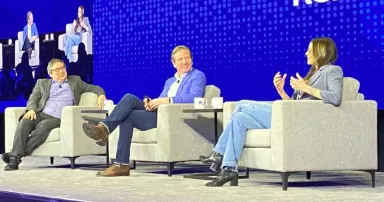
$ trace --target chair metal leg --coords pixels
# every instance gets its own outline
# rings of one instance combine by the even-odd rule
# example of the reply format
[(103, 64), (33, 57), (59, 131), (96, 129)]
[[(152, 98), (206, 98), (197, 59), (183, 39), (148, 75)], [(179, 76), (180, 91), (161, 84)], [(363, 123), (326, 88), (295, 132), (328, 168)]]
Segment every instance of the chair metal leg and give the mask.
[(372, 188), (375, 188), (375, 171), (373, 170), (367, 170), (364, 172), (368, 172), (371, 176), (371, 177), (372, 183), (371, 181)]
[(311, 172), (309, 171), (306, 172), (306, 177), (308, 180), (311, 179)]
[(50, 157), (50, 164), (53, 165), (54, 163), (54, 157)]
[(173, 176), (172, 175), (172, 173), (174, 166), (174, 162), (169, 162), (167, 165), (167, 172), (169, 177)]
[(76, 157), (66, 157), (70, 160), (71, 164), (71, 169), (75, 169), (75, 161), (77, 157), (78, 159), (78, 156), (74, 156)]
[(282, 187), (284, 191), (287, 191), (288, 185), (288, 181), (289, 175), (290, 175), (294, 172), (281, 172), (280, 174), (282, 178)]
[(240, 176), (239, 174), (238, 179), (248, 179), (249, 177), (249, 171), (250, 173), (249, 168), (246, 168), (245, 173), (245, 175)]
[(130, 169), (132, 170), (136, 169), (136, 161), (132, 161), (132, 165)]

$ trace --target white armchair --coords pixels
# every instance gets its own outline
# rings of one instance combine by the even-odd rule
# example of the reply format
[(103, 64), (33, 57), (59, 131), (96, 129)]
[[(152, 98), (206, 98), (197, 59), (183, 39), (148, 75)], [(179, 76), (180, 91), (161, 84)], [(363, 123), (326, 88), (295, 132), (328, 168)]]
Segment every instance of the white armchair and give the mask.
[[(239, 167), (254, 168), (279, 172), (282, 177), (283, 190), (287, 190), (288, 182), (288, 176), (294, 172), (307, 171), (307, 178), (310, 178), (310, 171), (360, 170), (370, 172), (372, 179), (372, 187), (375, 183), (375, 171), (378, 167), (377, 140), (377, 102), (364, 100), (364, 96), (358, 93), (360, 85), (358, 81), (352, 78), (344, 78), (343, 99), (341, 106), (337, 107), (314, 100), (291, 100), (285, 101), (281, 100), (273, 102), (271, 124), (271, 129), (253, 130), (248, 131), (244, 148), (239, 163)], [(227, 124), (236, 106), (236, 102), (226, 102), (224, 106), (224, 125)]]
[[(82, 43), (84, 43), (86, 52), (88, 55), (92, 55), (93, 53), (93, 49), (92, 34), (88, 32), (84, 32), (82, 36)], [(74, 34), (73, 26), (71, 23), (66, 25), (66, 33), (59, 36), (58, 41), (58, 49), (64, 51), (65, 51), (65, 43), (64, 45), (65, 38), (67, 34)], [(72, 47), (72, 57), (74, 62), (76, 62), (78, 59), (78, 45)]]
[[(168, 176), (172, 176), (172, 171), (175, 163), (179, 162), (199, 160), (199, 155), (210, 153), (213, 147), (214, 127), (213, 118), (213, 114), (207, 113), (197, 114), (183, 113), (183, 109), (193, 108), (193, 104), (171, 104), (169, 105), (161, 105), (158, 110), (157, 128), (151, 129), (144, 132), (134, 128), (130, 153), (130, 161), (134, 161), (153, 162), (166, 163), (168, 170)], [(115, 159), (117, 148), (117, 144), (120, 130), (119, 132), (119, 126), (109, 137), (109, 152), (111, 157)], [(220, 89), (214, 86), (207, 86), (204, 97), (207, 99), (220, 96)], [(217, 120), (222, 121), (222, 115), (219, 115)], [(114, 105), (110, 110), (113, 111)]]
[(4, 69), (3, 68), (3, 53), (2, 49), (3, 49), (2, 43), (0, 43), (0, 70)]
[[(15, 42), (15, 67), (19, 64), (21, 63), (22, 56), (25, 51), (22, 50), (24, 44), (23, 37), (23, 31), (19, 31), (21, 32), (18, 32), (18, 38)], [(40, 56), (39, 58), (40, 50), (40, 46), (39, 39), (38, 37), (35, 41), (35, 45), (31, 55), (31, 59), (29, 59), (29, 65), (32, 67), (39, 66), (40, 64)]]
[[(71, 163), (71, 168), (75, 169), (75, 159), (80, 156), (91, 155), (106, 154), (105, 147), (100, 147), (92, 140), (85, 135), (82, 129), (82, 124), (84, 121), (81, 114), (81, 110), (90, 109), (98, 109), (97, 104), (97, 95), (93, 93), (84, 93), (81, 97), (79, 106), (68, 106), (63, 108), (61, 119), (61, 127), (56, 129), (52, 130), (44, 144), (43, 144), (33, 152), (31, 156), (40, 156), (51, 157), (51, 164), (53, 164), (53, 157), (64, 157), (70, 159)], [(14, 136), (19, 119), (20, 116), (25, 113), (25, 107), (10, 107), (5, 109), (5, 148), (6, 152), (10, 152), (12, 148)], [(88, 117), (101, 118), (105, 118), (105, 114), (87, 114)]]

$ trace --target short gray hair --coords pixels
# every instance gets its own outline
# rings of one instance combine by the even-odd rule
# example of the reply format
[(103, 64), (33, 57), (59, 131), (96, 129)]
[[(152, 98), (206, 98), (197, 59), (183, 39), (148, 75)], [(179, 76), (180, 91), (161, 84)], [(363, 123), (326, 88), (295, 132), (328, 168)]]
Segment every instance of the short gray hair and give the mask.
[(48, 64), (47, 69), (48, 74), (51, 74), (52, 70), (51, 70), (53, 66), (57, 63), (62, 63), (64, 66), (65, 68), (65, 64), (63, 60), (55, 58), (53, 58), (53, 60), (52, 58)]

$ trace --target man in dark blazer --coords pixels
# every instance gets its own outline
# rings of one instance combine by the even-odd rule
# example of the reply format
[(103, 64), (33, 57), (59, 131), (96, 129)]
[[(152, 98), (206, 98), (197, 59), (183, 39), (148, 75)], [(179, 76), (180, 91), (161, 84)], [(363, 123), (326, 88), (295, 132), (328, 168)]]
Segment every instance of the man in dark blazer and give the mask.
[(16, 130), (14, 140), (13, 147), (10, 153), (6, 153), (1, 155), (2, 160), (7, 164), (4, 171), (17, 170), (21, 162), (21, 158), (31, 154), (38, 147), (45, 142), (52, 129), (60, 127), (62, 107), (78, 105), (80, 100), (81, 94), (87, 92), (92, 92), (98, 95), (98, 99), (97, 103), (100, 108), (102, 107), (106, 98), (104, 90), (98, 86), (88, 84), (83, 81), (77, 76), (67, 76), (66, 68), (64, 62), (59, 59), (52, 59), (49, 63), (47, 69), (48, 73), (51, 77), (51, 79), (39, 79), (36, 84), (28, 100), (25, 114), (21, 117)]

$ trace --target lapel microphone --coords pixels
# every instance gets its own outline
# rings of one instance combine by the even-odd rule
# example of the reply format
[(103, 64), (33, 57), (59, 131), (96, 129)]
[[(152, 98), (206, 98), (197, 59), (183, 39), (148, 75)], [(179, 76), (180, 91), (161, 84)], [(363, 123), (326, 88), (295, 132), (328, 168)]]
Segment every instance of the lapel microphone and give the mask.
[(62, 88), (61, 84), (59, 84), (59, 88)]
[(180, 83), (180, 80), (177, 80), (176, 83)]

